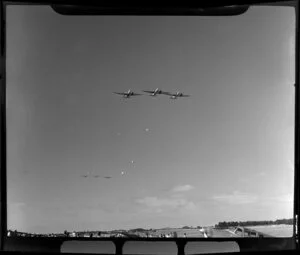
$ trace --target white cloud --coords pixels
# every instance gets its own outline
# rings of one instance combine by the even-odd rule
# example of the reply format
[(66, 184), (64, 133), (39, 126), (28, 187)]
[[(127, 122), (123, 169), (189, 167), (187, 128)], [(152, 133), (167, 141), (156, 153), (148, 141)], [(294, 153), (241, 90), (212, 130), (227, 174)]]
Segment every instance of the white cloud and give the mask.
[(168, 195), (160, 196), (148, 196), (134, 200), (140, 206), (142, 206), (142, 212), (161, 213), (168, 213), (172, 211), (176, 210), (177, 213), (182, 212), (190, 212), (196, 208), (196, 204), (185, 197), (188, 194), (184, 193), (191, 190), (195, 188), (191, 185), (188, 184), (184, 185), (180, 185), (176, 186), (169, 190)]
[(26, 220), (24, 209), (26, 210), (26, 204), (22, 202), (8, 202), (7, 207), (7, 212), (9, 216), (7, 220), (7, 225), (8, 229), (17, 229), (22, 231), (28, 227), (28, 223)]
[(196, 206), (193, 202), (183, 198), (160, 198), (156, 197), (152, 196), (154, 197), (147, 197), (141, 198), (136, 200), (137, 203), (151, 209), (155, 209), (155, 211), (160, 212), (162, 212), (164, 208), (165, 210), (170, 209), (176, 209), (183, 208), (189, 210), (194, 208)]
[(185, 185), (181, 185), (177, 186), (172, 189), (173, 192), (184, 192), (189, 191), (195, 188), (191, 185), (187, 184)]
[(252, 194), (248, 193), (244, 193), (239, 191), (234, 191), (233, 193), (229, 194), (224, 194), (213, 196), (213, 199), (218, 202), (232, 204), (250, 204), (256, 202), (257, 202), (258, 198), (257, 195)]
[(149, 207), (156, 207), (167, 206), (176, 207), (181, 206), (185, 204), (185, 200), (183, 199), (173, 199), (153, 197), (144, 197), (146, 198), (138, 199), (137, 201), (138, 203), (143, 204)]
[(259, 172), (258, 175), (259, 176), (261, 177), (266, 176), (266, 172), (262, 171), (263, 172)]
[(240, 204), (247, 204), (258, 203), (266, 205), (270, 204), (287, 203), (292, 203), (293, 201), (293, 194), (291, 193), (284, 194), (280, 195), (268, 196), (259, 196), (254, 194), (241, 192), (239, 191), (235, 191), (232, 193), (226, 194), (222, 194), (213, 196), (213, 199), (218, 202), (223, 203), (235, 205)]
[(294, 171), (294, 162), (293, 161), (289, 159), (288, 162), (288, 169)]
[(13, 203), (8, 203), (8, 207), (14, 209), (20, 209), (20, 208), (25, 206), (26, 204), (22, 202), (11, 202)]
[(269, 197), (267, 200), (271, 201), (269, 202), (284, 203), (293, 203), (294, 197), (292, 193), (288, 193), (286, 194), (279, 195), (277, 196)]

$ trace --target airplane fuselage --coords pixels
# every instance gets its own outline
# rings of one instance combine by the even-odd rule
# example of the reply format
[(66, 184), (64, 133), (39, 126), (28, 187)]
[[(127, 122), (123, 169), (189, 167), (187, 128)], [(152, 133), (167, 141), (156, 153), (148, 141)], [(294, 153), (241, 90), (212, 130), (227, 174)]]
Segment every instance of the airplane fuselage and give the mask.
[(155, 96), (162, 93), (162, 91), (158, 89), (157, 89), (151, 94), (149, 95), (154, 96)]
[(184, 95), (183, 93), (179, 92), (176, 93), (170, 96), (172, 97), (169, 98), (173, 99), (177, 99), (179, 97), (185, 97), (190, 95)]
[(130, 95), (131, 97), (134, 93), (132, 91), (128, 90), (129, 91), (125, 93), (123, 97), (126, 98), (130, 98)]

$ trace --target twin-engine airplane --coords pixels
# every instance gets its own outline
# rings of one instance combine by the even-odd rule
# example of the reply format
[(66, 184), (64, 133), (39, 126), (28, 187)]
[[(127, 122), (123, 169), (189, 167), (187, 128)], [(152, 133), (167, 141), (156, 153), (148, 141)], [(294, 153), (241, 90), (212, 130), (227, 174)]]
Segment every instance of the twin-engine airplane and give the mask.
[(127, 92), (112, 92), (119, 95), (121, 95), (125, 98), (130, 98), (132, 96), (138, 96), (143, 94), (141, 94), (135, 93), (129, 89)]
[[(180, 92), (172, 93), (163, 91), (160, 89), (156, 88), (155, 90), (143, 90), (143, 92), (149, 93), (151, 94), (149, 95), (154, 97), (161, 94), (170, 96), (170, 99), (176, 99), (180, 97), (188, 97), (191, 95), (186, 95)], [(143, 95), (141, 94), (135, 93), (130, 90), (127, 91), (129, 92), (113, 92), (116, 94), (121, 95), (125, 98), (131, 98), (129, 97), (134, 96)]]
[(101, 176), (97, 174), (96, 175), (94, 174), (90, 174), (90, 172), (86, 172), (88, 173), (80, 176), (80, 177), (87, 178), (100, 178), (98, 177), (108, 179), (113, 178), (110, 176)]
[(166, 95), (170, 92), (165, 92), (157, 88), (153, 91), (146, 90), (142, 90), (147, 93), (150, 93), (150, 96), (155, 96), (161, 94), (165, 94)]
[(180, 92), (175, 92), (177, 93), (168, 93), (167, 95), (171, 96), (170, 97), (170, 99), (176, 99), (180, 97), (190, 97), (190, 95), (186, 95)]

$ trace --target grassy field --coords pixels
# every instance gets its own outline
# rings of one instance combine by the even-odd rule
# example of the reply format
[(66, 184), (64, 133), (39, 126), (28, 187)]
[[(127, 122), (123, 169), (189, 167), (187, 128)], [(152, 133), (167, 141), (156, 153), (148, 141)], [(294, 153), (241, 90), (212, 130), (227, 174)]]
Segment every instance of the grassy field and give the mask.
[(154, 236), (160, 236), (162, 234), (166, 235), (170, 233), (176, 232), (177, 233), (177, 237), (184, 237), (184, 233), (186, 233), (186, 237), (203, 237), (203, 234), (197, 229), (183, 229), (175, 228), (172, 228), (168, 229), (158, 229), (150, 233)]
[[(173, 237), (173, 233), (175, 232), (177, 233), (177, 237), (181, 238), (186, 236), (186, 237), (191, 238), (195, 237), (196, 238), (204, 238), (203, 232), (198, 229), (191, 229), (171, 228), (167, 228), (165, 229), (159, 229), (147, 232), (153, 237), (159, 237), (162, 235), (169, 235)], [(268, 236), (277, 237), (291, 237), (292, 235), (293, 225), (271, 225), (269, 226), (259, 226), (247, 227), (248, 229), (252, 229), (257, 231)], [(209, 237), (219, 237), (223, 238), (238, 237), (243, 237), (233, 233), (236, 228), (226, 229), (216, 229), (212, 227), (204, 227), (205, 231)], [(146, 237), (146, 234), (138, 233), (142, 237)]]
[(216, 229), (212, 229), (211, 233), (213, 234), (209, 235), (209, 237), (219, 237), (223, 238), (230, 237), (238, 237), (237, 235), (233, 233), (233, 231), (228, 229), (228, 230), (226, 229), (222, 230)]
[[(176, 232), (178, 237), (184, 237), (184, 233), (186, 233), (186, 237), (191, 237), (191, 238), (195, 237), (198, 238), (202, 238), (204, 237), (203, 233), (198, 230), (200, 229), (181, 229), (172, 228), (168, 229), (159, 229), (152, 233), (154, 237), (155, 236), (159, 236), (162, 234), (166, 234), (164, 235), (171, 233)], [(204, 227), (205, 230), (209, 238), (210, 237), (235, 237), (237, 236), (233, 234), (229, 231), (225, 230), (217, 230), (211, 227)]]
[(261, 226), (259, 226), (247, 227), (247, 228), (255, 230), (259, 232), (264, 233), (271, 236), (276, 237), (292, 237), (293, 231), (293, 225), (288, 225), (282, 224), (280, 225)]
[[(281, 224), (283, 225), (258, 226), (248, 227), (246, 228), (252, 229), (272, 237), (292, 237), (293, 232), (293, 226), (291, 225), (287, 225)], [(162, 229), (160, 230), (156, 230), (155, 235), (166, 234), (176, 232), (179, 238), (180, 237), (184, 237), (185, 232), (187, 237), (204, 237), (202, 233), (197, 229)], [(224, 237), (222, 238), (231, 237), (240, 237), (233, 233), (233, 229), (227, 229), (221, 230), (215, 229), (211, 227), (207, 227), (206, 229), (205, 227), (206, 232), (208, 235), (208, 237)]]

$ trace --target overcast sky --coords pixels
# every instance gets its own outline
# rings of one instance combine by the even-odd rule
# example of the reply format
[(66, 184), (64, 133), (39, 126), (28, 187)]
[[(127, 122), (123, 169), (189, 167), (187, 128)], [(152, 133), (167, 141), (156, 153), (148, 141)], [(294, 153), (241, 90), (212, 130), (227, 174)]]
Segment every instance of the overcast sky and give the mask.
[[(252, 7), (242, 16), (230, 17), (73, 17), (56, 14), (50, 7), (24, 6), (9, 6), (7, 10), (7, 110), (8, 228), (34, 232), (57, 232), (66, 230), (99, 230), (141, 227), (150, 228), (212, 225), (225, 220), (272, 220), (292, 217), (293, 205), (294, 95), (294, 39), (295, 17), (293, 8), (267, 7)], [(126, 99), (112, 93), (132, 90), (138, 93), (156, 88), (171, 92), (181, 91), (192, 97), (172, 100), (164, 94), (154, 98), (147, 95)], [(90, 172), (89, 178), (80, 177)]]

